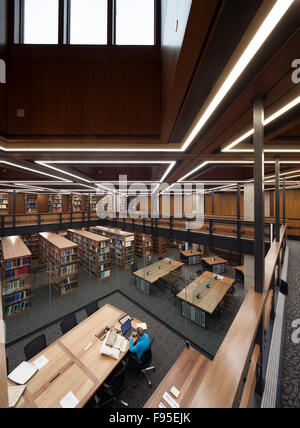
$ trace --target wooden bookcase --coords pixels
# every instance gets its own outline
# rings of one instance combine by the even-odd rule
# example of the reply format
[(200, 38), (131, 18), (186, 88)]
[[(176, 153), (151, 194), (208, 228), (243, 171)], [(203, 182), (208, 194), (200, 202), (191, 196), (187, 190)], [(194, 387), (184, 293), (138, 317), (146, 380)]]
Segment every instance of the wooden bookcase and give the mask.
[(96, 207), (98, 203), (100, 197), (99, 196), (99, 195), (92, 194), (87, 197), (86, 200), (86, 205), (85, 209), (87, 213), (88, 211), (88, 198), (90, 198), (90, 212), (94, 212), (96, 211)]
[(0, 193), (0, 213), (1, 215), (8, 214), (8, 193)]
[(34, 258), (38, 258), (39, 256), (39, 237), (38, 233), (35, 233), (31, 234), (23, 235), (22, 238), (25, 244), (28, 248), (32, 254), (32, 259)]
[(154, 252), (160, 256), (163, 256), (167, 254), (168, 248), (168, 242), (167, 238), (161, 237), (158, 236), (158, 237), (153, 236), (152, 238), (153, 242), (153, 252)]
[(141, 233), (135, 233), (135, 256), (142, 258), (146, 263), (150, 263), (152, 260), (153, 245), (152, 236), (150, 235), (145, 234)]
[(39, 233), (39, 254), (41, 263), (51, 263), (52, 278), (51, 281), (60, 297), (63, 297), (77, 291), (78, 287), (78, 245), (62, 237), (55, 233), (46, 233)]
[(110, 277), (111, 270), (110, 261), (110, 239), (106, 237), (95, 234), (88, 231), (69, 229), (68, 232), (68, 239), (78, 244), (78, 261), (83, 270), (84, 270), (100, 281), (104, 280)]
[(114, 229), (101, 226), (90, 227), (90, 230), (93, 233), (99, 234), (110, 238), (111, 258), (111, 262), (119, 267), (123, 270), (130, 270), (131, 265), (134, 261), (134, 233), (125, 232), (119, 229)]
[(34, 213), (38, 213), (38, 195), (36, 194), (27, 194), (26, 193), (24, 203), (25, 201), (25, 213), (28, 214)]
[(20, 236), (11, 236), (2, 238), (2, 282), (3, 310), (4, 315), (6, 319), (25, 312), (31, 309), (31, 303), (32, 299), (31, 294), (31, 253), (24, 243)]
[(168, 242), (169, 247), (178, 249), (180, 244), (184, 243), (182, 242), (184, 241), (181, 241), (173, 239), (169, 239), (169, 244)]
[(80, 195), (72, 195), (72, 212), (81, 212), (82, 210), (82, 196)]
[(59, 213), (68, 212), (69, 210), (69, 197), (68, 195), (54, 194), (50, 194), (48, 200), (48, 212), (51, 213)]

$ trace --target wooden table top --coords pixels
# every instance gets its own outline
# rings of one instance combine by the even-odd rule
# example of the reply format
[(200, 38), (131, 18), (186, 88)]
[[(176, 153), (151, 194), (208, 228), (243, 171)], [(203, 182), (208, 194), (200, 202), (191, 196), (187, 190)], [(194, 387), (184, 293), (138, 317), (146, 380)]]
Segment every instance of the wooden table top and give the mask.
[(92, 240), (98, 243), (101, 242), (106, 242), (111, 240), (109, 238), (102, 235), (97, 234), (87, 231), (71, 229), (68, 229), (67, 231), (78, 235), (84, 238), (86, 238), (90, 240)]
[(226, 284), (231, 286), (234, 284), (235, 280), (235, 279), (230, 278), (219, 274), (216, 274), (212, 272), (208, 271), (205, 271), (201, 274), (209, 278), (214, 278), (218, 280), (219, 281), (226, 283)]
[(183, 266), (185, 264), (168, 258), (162, 260), (155, 263), (151, 265), (146, 266), (138, 271), (134, 272), (134, 275), (150, 283), (154, 283), (160, 278), (165, 276), (171, 272)]
[(125, 237), (133, 237), (134, 239), (134, 233), (123, 231), (120, 229), (110, 228), (102, 226), (93, 226), (95, 227), (91, 227), (90, 230), (98, 230), (115, 235), (119, 235)]
[(236, 266), (238, 267), (233, 267), (233, 269), (237, 270), (243, 273), (244, 275), (244, 266)]
[[(179, 404), (181, 408), (189, 408), (191, 402), (201, 383), (202, 379), (211, 363), (209, 359), (204, 356), (194, 349), (190, 347), (185, 349), (173, 366), (159, 385), (145, 405), (144, 408), (158, 408), (161, 401), (167, 408), (170, 408), (169, 404), (162, 398), (165, 392), (169, 393), (174, 400)], [(176, 399), (170, 392), (173, 385), (180, 393), (179, 397)]]
[(67, 239), (55, 233), (51, 232), (41, 232), (43, 233), (39, 233), (39, 235), (51, 243), (56, 247), (61, 250), (71, 248), (76, 248), (79, 246), (78, 245)]
[(20, 236), (11, 236), (7, 237), (3, 237), (2, 240), (2, 248), (3, 260), (6, 260), (4, 261), (25, 257), (30, 257), (32, 254), (25, 244), (24, 243), (24, 242)]
[[(103, 355), (99, 356), (99, 351), (103, 342), (94, 335), (107, 327), (113, 327), (120, 328), (119, 319), (127, 314), (107, 304), (48, 347), (30, 361), (34, 363), (40, 356), (44, 356), (49, 360), (48, 364), (41, 369), (27, 382), (25, 391), (16, 408), (61, 408), (60, 401), (71, 391), (79, 401), (78, 408), (82, 408), (89, 400), (119, 363), (130, 349), (128, 345), (125, 353), (121, 352), (119, 360)], [(133, 320), (131, 325), (136, 326), (139, 320)], [(9, 379), (8, 384), (14, 385)]]
[(228, 261), (220, 257), (216, 256), (212, 257), (208, 257), (202, 258), (206, 263), (212, 266), (214, 265), (223, 264), (227, 264), (228, 262)]
[(200, 256), (202, 253), (196, 250), (183, 250), (185, 251), (180, 251), (180, 253), (185, 257), (199, 256), (198, 255)]
[[(203, 274), (195, 280), (181, 291), (177, 296), (180, 299), (185, 302), (189, 303), (195, 307), (204, 311), (212, 315), (215, 310), (233, 284), (234, 280), (233, 279), (231, 284), (221, 281)], [(196, 297), (200, 293), (200, 298)]]

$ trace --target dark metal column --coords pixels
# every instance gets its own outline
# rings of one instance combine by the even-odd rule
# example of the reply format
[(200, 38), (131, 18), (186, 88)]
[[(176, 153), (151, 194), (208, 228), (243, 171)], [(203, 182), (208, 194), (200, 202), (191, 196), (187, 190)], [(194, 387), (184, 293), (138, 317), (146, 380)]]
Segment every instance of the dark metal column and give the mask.
[(239, 253), (240, 251), (240, 247), (241, 229), (241, 225), (240, 221), (241, 215), (241, 187), (239, 183), (237, 185), (237, 231), (238, 247)]
[[(255, 270), (254, 274), (255, 284), (255, 291), (262, 294), (264, 290), (265, 274), (265, 254), (264, 231), (264, 145), (264, 97), (258, 97), (253, 100), (253, 116), (254, 134), (253, 138), (254, 154), (254, 208), (255, 230), (254, 259)], [(263, 395), (264, 385), (264, 318), (262, 315), (260, 322), (255, 342), (260, 346), (261, 354), (256, 391), (259, 395)]]
[(216, 192), (212, 191), (212, 215), (214, 215), (215, 211), (215, 202), (214, 204), (215, 200), (215, 193)]
[(283, 179), (282, 196), (283, 215), (283, 225), (286, 225), (286, 182), (284, 177)]
[(13, 228), (15, 228), (16, 224), (16, 217), (15, 219), (16, 213), (16, 191), (13, 191)]
[(255, 291), (263, 293), (264, 289), (265, 271), (265, 256), (264, 233), (264, 155), (264, 101), (263, 97), (259, 97), (253, 100), (253, 113), (254, 135), (253, 139), (254, 151), (254, 176), (255, 184), (254, 182), (255, 189), (254, 202), (255, 224)]
[(275, 169), (275, 215), (276, 219), (275, 226), (275, 234), (276, 242), (279, 242), (280, 238), (280, 193), (279, 189), (280, 171), (280, 167), (279, 160), (280, 159), (276, 158)]

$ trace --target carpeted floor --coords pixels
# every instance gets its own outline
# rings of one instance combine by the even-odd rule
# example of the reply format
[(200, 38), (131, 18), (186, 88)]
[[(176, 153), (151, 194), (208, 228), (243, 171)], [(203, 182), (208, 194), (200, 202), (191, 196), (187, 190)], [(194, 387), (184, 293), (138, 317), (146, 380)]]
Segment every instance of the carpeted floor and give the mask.
[[(6, 321), (7, 343), (13, 342), (63, 317), (72, 312), (82, 308), (90, 302), (104, 297), (118, 290), (140, 306), (189, 340), (206, 353), (211, 356), (215, 355), (225, 336), (244, 298), (243, 284), (238, 282), (235, 286), (236, 293), (231, 299), (229, 306), (222, 305), (220, 314), (207, 317), (207, 328), (205, 329), (188, 320), (181, 315), (181, 304), (170, 298), (171, 294), (169, 287), (164, 287), (159, 290), (152, 289), (150, 297), (136, 288), (131, 273), (119, 270), (113, 265), (110, 278), (102, 282), (98, 282), (83, 271), (79, 270), (79, 285), (78, 292), (63, 298), (59, 297), (53, 288), (49, 286), (50, 278), (47, 272), (39, 273), (33, 276), (32, 287), (32, 307), (31, 311), (15, 317)], [(182, 288), (191, 282), (200, 266), (196, 265), (183, 268), (181, 284)], [(170, 249), (167, 255), (178, 260), (178, 251)], [(235, 273), (229, 265), (225, 275), (233, 277)], [(139, 267), (142, 267), (142, 261), (138, 261)]]
[[(300, 242), (296, 241), (289, 241), (289, 263), (288, 276), (289, 294), (287, 298), (286, 309), (285, 341), (284, 345), (282, 369), (281, 407), (286, 408), (300, 408), (300, 342), (299, 344), (300, 334), (296, 332), (296, 328), (300, 328), (300, 268), (299, 264), (300, 258)], [(297, 324), (297, 327), (293, 327), (293, 323)]]

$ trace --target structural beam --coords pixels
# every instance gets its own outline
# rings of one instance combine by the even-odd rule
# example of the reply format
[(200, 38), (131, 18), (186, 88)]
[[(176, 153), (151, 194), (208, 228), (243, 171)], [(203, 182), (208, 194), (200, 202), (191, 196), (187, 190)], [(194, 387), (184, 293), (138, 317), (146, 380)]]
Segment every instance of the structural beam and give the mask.
[(276, 242), (279, 242), (280, 238), (280, 192), (279, 188), (280, 172), (280, 165), (279, 160), (280, 159), (276, 158), (275, 169), (275, 216), (276, 220), (275, 225), (275, 236)]

